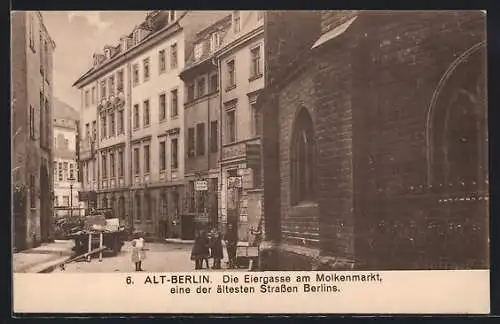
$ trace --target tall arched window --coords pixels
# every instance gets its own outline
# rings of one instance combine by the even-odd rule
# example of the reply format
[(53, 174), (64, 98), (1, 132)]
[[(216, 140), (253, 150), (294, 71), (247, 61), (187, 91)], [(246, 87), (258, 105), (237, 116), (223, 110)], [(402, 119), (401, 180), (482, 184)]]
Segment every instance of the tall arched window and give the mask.
[(484, 50), (479, 50), (460, 63), (447, 80), (446, 84), (441, 91), (433, 111), (431, 128), (432, 138), (432, 184), (440, 190), (448, 193), (464, 189), (470, 192), (480, 191), (486, 188), (485, 181), (488, 177), (487, 158), (487, 131), (485, 83), (485, 55)]
[(302, 107), (296, 117), (293, 125), (291, 147), (290, 157), (291, 179), (291, 202), (293, 206), (302, 202), (310, 202), (316, 199), (314, 163), (315, 157), (315, 147), (313, 123), (310, 115), (306, 108)]

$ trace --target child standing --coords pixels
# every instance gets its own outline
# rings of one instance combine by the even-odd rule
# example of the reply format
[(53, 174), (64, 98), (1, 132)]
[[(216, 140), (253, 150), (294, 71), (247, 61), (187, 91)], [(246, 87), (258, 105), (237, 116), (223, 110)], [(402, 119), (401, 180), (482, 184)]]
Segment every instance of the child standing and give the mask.
[(135, 265), (135, 271), (141, 271), (140, 252), (138, 247), (137, 246), (137, 242), (136, 240), (132, 240), (131, 244), (132, 244), (131, 260)]
[(146, 256), (146, 252), (145, 254), (146, 248), (145, 249), (144, 239), (142, 233), (141, 233), (136, 241), (136, 245), (138, 249), (139, 257), (139, 271), (144, 271), (142, 268), (142, 261), (145, 260)]

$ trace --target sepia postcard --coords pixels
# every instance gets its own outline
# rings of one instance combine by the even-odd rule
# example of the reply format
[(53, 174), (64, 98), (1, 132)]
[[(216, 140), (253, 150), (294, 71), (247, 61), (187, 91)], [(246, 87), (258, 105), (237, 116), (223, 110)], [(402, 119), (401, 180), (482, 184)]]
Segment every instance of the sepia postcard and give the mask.
[(13, 313), (184, 313), (216, 313), (489, 314), (489, 199), (486, 11), (376, 11), (352, 10), (294, 11), (239, 11), (154, 10), (143, 11), (11, 11)]

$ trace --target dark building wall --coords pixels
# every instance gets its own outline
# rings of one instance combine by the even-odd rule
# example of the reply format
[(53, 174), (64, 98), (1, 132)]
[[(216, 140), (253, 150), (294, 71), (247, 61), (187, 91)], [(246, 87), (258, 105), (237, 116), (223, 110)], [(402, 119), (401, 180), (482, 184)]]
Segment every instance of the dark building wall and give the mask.
[[(463, 267), (484, 265), (486, 260), (488, 231), (487, 204), (483, 201), (460, 201), (447, 204), (440, 203), (440, 199), (455, 197), (467, 198), (472, 193), (484, 192), (484, 178), (476, 184), (470, 183), (462, 185), (459, 181), (434, 181), (428, 178), (428, 171), (436, 168), (438, 162), (428, 164), (426, 137), (432, 127), (426, 124), (428, 118), (450, 103), (435, 106), (433, 112), (428, 110), (440, 80), (456, 59), (476, 44), (485, 39), (485, 20), (481, 12), (442, 13), (367, 14), (357, 27), (364, 29), (366, 37), (360, 39), (357, 50), (353, 53), (353, 109), (355, 113), (355, 181), (356, 245), (358, 266), (371, 266), (393, 268)], [(451, 75), (451, 79), (461, 73), (472, 78), (484, 78), (485, 68), (485, 56), (479, 52), (470, 57), (468, 66), (460, 67)], [(448, 95), (455, 96), (467, 87), (466, 82), (455, 81), (448, 86)], [(462, 164), (460, 174), (466, 169), (479, 167), (461, 158), (451, 162)], [(479, 104), (479, 113), (485, 114), (486, 106)], [(467, 124), (457, 124), (458, 129), (467, 129)], [(444, 123), (433, 127), (437, 130), (445, 128)], [(479, 128), (479, 132), (486, 132), (484, 125)], [(477, 156), (488, 154), (485, 150)], [(436, 170), (438, 176), (444, 170)]]
[[(444, 74), (465, 51), (485, 39), (484, 16), (479, 13), (408, 13), (392, 14), (363, 12), (345, 33), (311, 52), (305, 68), (293, 75), (282, 89), (273, 90), (280, 98), (267, 101), (268, 117), (273, 117), (273, 107), (279, 107), (279, 131), (269, 130), (263, 147), (279, 147), (280, 165), (279, 180), (265, 173), (265, 195), (271, 196), (276, 188), (268, 182), (281, 182), (281, 217), (280, 236), (286, 237), (282, 230), (292, 225), (304, 235), (310, 231), (310, 227), (319, 217), (320, 237), (320, 255), (328, 255), (336, 259), (355, 260), (356, 268), (403, 269), (483, 267), (487, 265), (487, 240), (488, 234), (486, 161), (455, 159), (449, 166), (436, 160), (428, 165), (428, 137), (443, 138), (439, 130), (446, 127), (454, 130), (467, 129), (466, 119), (454, 118), (455, 127), (444, 126), (445, 117), (430, 118), (430, 127), (427, 118), (436, 114), (428, 109)], [(298, 221), (289, 215), (288, 204), (287, 153), (290, 147), (288, 133), (293, 117), (293, 109), (301, 102), (307, 103), (314, 121), (317, 146), (317, 157), (319, 215), (310, 212)], [(478, 140), (476, 156), (484, 155), (486, 131), (484, 85), (485, 62), (484, 51), (478, 50), (454, 71), (443, 91), (435, 106), (447, 111), (461, 101), (453, 101), (463, 89), (471, 93), (476, 113)], [(274, 252), (267, 266), (271, 269), (304, 269), (337, 267), (336, 261), (317, 266), (318, 258), (310, 253), (292, 252), (288, 249)], [(460, 177), (471, 168), (478, 170), (477, 180), (468, 184), (439, 182), (452, 166)], [(455, 144), (450, 142), (435, 150), (449, 152)], [(335, 23), (323, 23), (323, 29), (330, 30)], [(428, 179), (429, 169), (435, 170), (433, 179)], [(279, 144), (273, 141), (272, 135), (279, 137)]]

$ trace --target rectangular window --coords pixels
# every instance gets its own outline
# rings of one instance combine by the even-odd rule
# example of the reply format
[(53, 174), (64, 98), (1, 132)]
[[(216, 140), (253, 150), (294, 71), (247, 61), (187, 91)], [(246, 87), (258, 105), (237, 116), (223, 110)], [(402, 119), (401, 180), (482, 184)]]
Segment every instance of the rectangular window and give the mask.
[(124, 72), (125, 71), (121, 70), (117, 72), (117, 92), (123, 92), (124, 90)]
[(115, 130), (116, 132), (115, 123), (115, 115), (116, 114), (112, 113), (109, 115), (110, 123), (110, 133), (109, 135), (110, 137), (115, 136)]
[(92, 134), (93, 140), (96, 140), (97, 138), (97, 130), (96, 121), (93, 121), (92, 124)]
[(188, 204), (188, 211), (192, 213), (193, 212), (195, 212), (195, 198), (196, 194), (195, 187), (195, 182), (193, 181), (189, 181), (188, 184), (188, 195), (189, 199)]
[(51, 109), (50, 104), (47, 98), (45, 98), (44, 113), (45, 117), (44, 118), (44, 126), (45, 142), (45, 146), (48, 147), (49, 147), (50, 135), (51, 128), (48, 123), (50, 120), (50, 115)]
[(161, 141), (160, 143), (159, 141), (159, 162), (160, 160), (159, 169), (161, 171), (165, 171), (166, 167), (166, 143), (165, 141)]
[(196, 125), (196, 150), (197, 155), (204, 155), (205, 151), (205, 125), (204, 123), (200, 123)]
[(64, 180), (68, 180), (68, 162), (63, 162), (63, 178)]
[(199, 79), (197, 83), (198, 97), (201, 97), (205, 95), (205, 78), (203, 77)]
[(59, 181), (63, 181), (64, 177), (63, 179), (63, 163), (59, 162), (58, 165), (58, 179)]
[(178, 91), (179, 90), (175, 89), (171, 91), (171, 117), (173, 118), (178, 116)]
[(44, 116), (43, 112), (44, 100), (43, 94), (44, 93), (40, 92), (39, 97), (40, 102), (39, 107), (39, 134), (40, 146), (43, 147), (44, 147), (45, 143), (44, 135), (45, 135), (44, 129), (45, 125), (43, 118)]
[(93, 86), (91, 89), (91, 102), (92, 104), (96, 104), (96, 88)]
[(106, 132), (107, 129), (106, 116), (104, 113), (101, 117), (101, 140), (105, 139), (107, 137)]
[(139, 108), (139, 104), (135, 104), (134, 107), (134, 126), (133, 124), (134, 129), (138, 129), (140, 126)]
[(188, 128), (188, 157), (192, 157), (195, 156), (195, 129), (191, 127), (192, 128)]
[(236, 141), (236, 120), (235, 111), (234, 109), (226, 112), (226, 120), (227, 130), (226, 139), (227, 143), (232, 143)]
[(235, 66), (235, 62), (236, 61), (232, 60), (228, 62), (227, 63), (227, 80), (228, 88), (233, 87), (236, 85)]
[(178, 61), (177, 48), (177, 44), (172, 44), (170, 47), (170, 65), (171, 69), (173, 69), (177, 68)]
[(46, 73), (45, 74), (45, 80), (48, 81), (49, 77), (50, 70), (49, 63), (49, 55), (48, 44), (46, 40), (44, 43), (44, 64), (47, 69)]
[(211, 121), (210, 126), (210, 152), (215, 153), (218, 151), (218, 122), (216, 121)]
[(163, 49), (159, 51), (159, 72), (160, 74), (164, 72), (165, 72), (166, 68), (166, 54), (164, 49)]
[(72, 180), (76, 179), (74, 177), (74, 165), (73, 163), (69, 163), (69, 178), (67, 179)]
[(134, 171), (135, 175), (139, 175), (140, 173), (140, 152), (139, 148), (134, 148)]
[(145, 81), (149, 80), (150, 72), (150, 66), (149, 64), (150, 60), (151, 59), (147, 58), (143, 60), (143, 73), (144, 81)]
[(30, 139), (35, 140), (35, 111), (34, 107), (30, 105), (29, 109), (29, 133)]
[(238, 33), (240, 31), (241, 15), (240, 11), (234, 11), (233, 14), (233, 31), (234, 33)]
[(108, 80), (109, 95), (112, 96), (115, 94), (115, 79), (113, 74), (112, 76), (110, 76)]
[(252, 115), (252, 119), (253, 135), (256, 136), (260, 136), (261, 134), (261, 114), (260, 107), (259, 107), (254, 103), (251, 104)]
[(189, 83), (187, 86), (187, 102), (193, 101), (194, 99), (194, 83)]
[(141, 196), (138, 194), (136, 194), (135, 199), (136, 206), (135, 210), (136, 220), (141, 220)]
[(145, 100), (143, 103), (143, 120), (144, 126), (149, 126), (150, 122), (150, 111), (149, 100)]
[(166, 117), (166, 94), (163, 93), (159, 95), (159, 117), (160, 121), (164, 120)]
[(85, 93), (84, 99), (84, 103), (85, 107), (89, 107), (90, 102), (89, 97), (90, 97), (89, 90), (86, 90)]
[(44, 67), (43, 62), (44, 64), (43, 51), (43, 38), (41, 29), (40, 28), (39, 35), (39, 50), (40, 68), (40, 72), (43, 76), (44, 71)]
[(138, 64), (134, 64), (133, 67), (133, 85), (135, 86), (139, 84), (139, 68)]
[(91, 124), (87, 123), (85, 125), (85, 134), (86, 138), (90, 138), (90, 125)]
[(124, 112), (123, 110), (119, 110), (117, 113), (117, 128), (118, 134), (124, 134)]
[(63, 196), (63, 206), (68, 206), (70, 205), (69, 196)]
[(251, 50), (251, 77), (257, 77), (261, 75), (262, 72), (261, 69), (260, 59), (261, 61), (260, 52), (260, 46), (256, 47)]
[(106, 98), (106, 82), (107, 81), (103, 80), (101, 82), (101, 97), (100, 95), (101, 100)]
[(124, 177), (124, 156), (123, 151), (119, 151), (118, 154), (118, 175), (120, 178)]
[(36, 52), (35, 47), (35, 25), (34, 16), (33, 14), (29, 14), (29, 45), (33, 52)]
[(143, 149), (144, 151), (144, 171), (146, 174), (150, 172), (150, 147), (149, 145), (145, 145)]
[(211, 93), (216, 92), (218, 89), (218, 74), (214, 74), (210, 76), (209, 91)]
[(175, 12), (174, 10), (170, 10), (169, 13), (169, 18), (170, 22), (173, 22), (175, 20), (176, 16), (175, 17)]
[(177, 170), (178, 168), (178, 140), (179, 139), (175, 138), (171, 140), (171, 169), (173, 170)]
[(110, 153), (110, 174), (111, 178), (115, 178), (116, 174), (115, 173), (115, 157), (114, 153)]
[(107, 159), (106, 155), (103, 154), (101, 158), (102, 162), (102, 178), (105, 179), (107, 178)]

